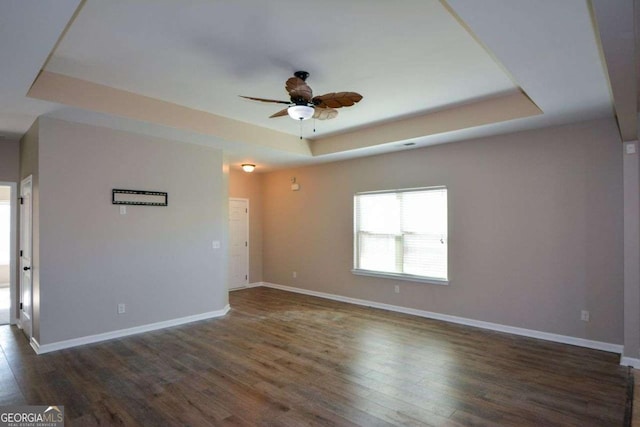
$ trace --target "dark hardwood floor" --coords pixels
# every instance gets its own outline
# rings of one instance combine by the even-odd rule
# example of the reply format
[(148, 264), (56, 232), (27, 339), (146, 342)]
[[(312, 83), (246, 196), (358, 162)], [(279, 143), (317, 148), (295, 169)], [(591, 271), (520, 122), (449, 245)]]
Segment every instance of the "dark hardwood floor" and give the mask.
[(619, 355), (509, 335), (263, 288), (234, 291), (230, 296), (232, 310), (226, 317), (37, 356), (17, 328), (0, 327), (0, 404), (64, 404), (68, 425), (143, 425), (147, 426), (180, 425), (202, 426), (211, 425), (335, 425), (346, 426), (419, 425), (623, 426), (628, 369), (618, 365)]

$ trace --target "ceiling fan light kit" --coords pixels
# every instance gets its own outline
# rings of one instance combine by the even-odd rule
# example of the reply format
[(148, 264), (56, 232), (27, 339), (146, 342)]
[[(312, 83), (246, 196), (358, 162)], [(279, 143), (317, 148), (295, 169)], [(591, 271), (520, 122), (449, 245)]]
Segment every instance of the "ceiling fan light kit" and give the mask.
[(297, 121), (307, 120), (311, 118), (322, 120), (333, 119), (338, 115), (337, 108), (347, 107), (352, 106), (360, 101), (364, 97), (356, 92), (334, 92), (314, 97), (311, 88), (305, 83), (310, 74), (305, 71), (296, 71), (293, 76), (286, 81), (285, 87), (291, 99), (288, 101), (242, 96), (243, 98), (262, 102), (284, 104), (288, 105), (287, 108), (273, 114), (270, 118), (280, 117), (288, 115), (293, 119)]
[(315, 110), (314, 108), (306, 105), (294, 105), (287, 109), (288, 114), (292, 119), (297, 120), (307, 120), (314, 116)]
[(248, 173), (249, 173), (253, 172), (255, 168), (255, 164), (242, 164), (241, 166), (244, 171)]

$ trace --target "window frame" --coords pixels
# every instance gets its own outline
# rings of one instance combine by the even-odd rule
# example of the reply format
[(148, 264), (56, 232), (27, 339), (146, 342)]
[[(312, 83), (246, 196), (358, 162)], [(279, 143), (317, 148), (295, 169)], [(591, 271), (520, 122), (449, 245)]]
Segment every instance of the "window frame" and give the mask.
[[(353, 263), (352, 274), (361, 276), (376, 277), (431, 284), (442, 285), (448, 285), (450, 281), (449, 262), (449, 241), (448, 237), (449, 231), (449, 192), (445, 185), (437, 186), (371, 191), (358, 192), (354, 194), (353, 199)], [(358, 224), (357, 199), (358, 196), (373, 194), (392, 194), (431, 191), (445, 190), (447, 198), (446, 209), (447, 207), (447, 251), (446, 255), (447, 261), (446, 279), (403, 273), (386, 272), (382, 271), (363, 269), (358, 267), (359, 261), (359, 235)], [(396, 244), (401, 247), (396, 253), (396, 263), (403, 263), (403, 242), (402, 236), (411, 232), (395, 236)]]

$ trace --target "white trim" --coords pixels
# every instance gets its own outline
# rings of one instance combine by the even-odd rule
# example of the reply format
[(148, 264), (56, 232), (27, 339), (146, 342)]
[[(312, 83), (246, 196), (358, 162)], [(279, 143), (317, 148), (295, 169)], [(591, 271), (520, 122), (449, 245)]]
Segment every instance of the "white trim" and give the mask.
[(321, 292), (264, 282), (262, 282), (262, 286), (292, 292), (358, 305), (376, 308), (433, 319), (490, 330), (502, 332), (549, 341), (595, 349), (615, 353), (621, 354), (623, 350), (623, 346), (621, 345), (556, 334), (540, 331), (504, 325), (444, 314), (398, 306), (382, 303)]
[(359, 195), (380, 194), (384, 194), (406, 192), (431, 191), (440, 190), (446, 190), (448, 186), (444, 185), (437, 185), (439, 186), (418, 187), (408, 188), (392, 189), (380, 190), (357, 192), (353, 195), (357, 196)]
[(636, 358), (621, 356), (620, 365), (625, 366), (630, 366), (634, 368), (640, 368), (640, 359)]
[(229, 291), (230, 292), (235, 291), (252, 288), (263, 286), (263, 282), (253, 282), (255, 283), (250, 283), (244, 286), (237, 287), (228, 289)]
[(31, 338), (31, 346), (37, 354), (42, 354), (63, 349), (99, 342), (132, 335), (180, 325), (197, 321), (224, 316), (229, 312), (230, 306), (227, 304), (223, 309), (159, 322), (93, 335), (48, 344), (40, 345), (37, 340)]
[(251, 288), (264, 286), (264, 282), (256, 282), (248, 284), (245, 288)]
[[(31, 337), (30, 341), (30, 345), (35, 352), (37, 353), (35, 354), (40, 354), (44, 353), (40, 350), (40, 345), (37, 340), (33, 337)], [(51, 351), (53, 351), (52, 349)]]
[(365, 276), (372, 277), (377, 277), (389, 279), (409, 281), (413, 282), (424, 283), (439, 285), (449, 285), (449, 281), (446, 279), (441, 279), (433, 278), (425, 276), (419, 276), (402, 273), (391, 273), (378, 271), (358, 269), (355, 268), (350, 271), (355, 275)]
[[(29, 316), (29, 320), (27, 323), (23, 317), (23, 306), (24, 302), (23, 298), (25, 285), (24, 281), (23, 266), (23, 256), (19, 254), (17, 260), (19, 268), (19, 294), (18, 299), (19, 303), (18, 308), (19, 312), (16, 320), (19, 324), (21, 329), (30, 340), (33, 336), (33, 331), (34, 327), (33, 322), (33, 273), (34, 269), (33, 256), (33, 175), (31, 174), (22, 179), (18, 188), (18, 197), (21, 202), (24, 197), (24, 187), (28, 185), (30, 189), (30, 201), (28, 216), (29, 214), (29, 237), (30, 241), (29, 246), (30, 279), (28, 284), (29, 288), (29, 307), (30, 311)], [(25, 222), (23, 216), (24, 211), (20, 202), (18, 215), (20, 223), (20, 228), (16, 236), (20, 251), (24, 250), (22, 238)], [(28, 329), (25, 333), (25, 324), (28, 324)]]

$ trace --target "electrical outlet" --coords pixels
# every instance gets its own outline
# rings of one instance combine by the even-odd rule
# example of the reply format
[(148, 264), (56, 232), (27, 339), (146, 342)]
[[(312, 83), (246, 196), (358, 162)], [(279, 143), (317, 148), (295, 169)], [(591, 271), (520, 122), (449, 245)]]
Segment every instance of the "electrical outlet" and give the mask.
[(400, 294), (400, 287), (399, 285), (395, 285), (394, 288), (394, 292), (398, 294), (399, 292)]
[(126, 313), (126, 305), (123, 303), (121, 303), (117, 305), (117, 312), (118, 314), (122, 314)]
[(589, 311), (585, 310), (582, 310), (581, 313), (581, 320), (587, 322), (589, 322), (590, 318), (590, 314)]
[(297, 278), (297, 273), (298, 272), (294, 271), (292, 272), (292, 276), (294, 279)]

